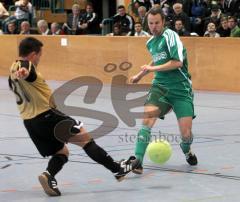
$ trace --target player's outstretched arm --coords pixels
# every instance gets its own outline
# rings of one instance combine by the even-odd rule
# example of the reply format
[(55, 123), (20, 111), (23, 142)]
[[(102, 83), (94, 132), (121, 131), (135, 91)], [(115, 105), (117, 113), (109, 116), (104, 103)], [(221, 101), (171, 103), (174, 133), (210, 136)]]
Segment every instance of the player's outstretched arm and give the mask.
[[(149, 71), (147, 70), (141, 70), (138, 74), (135, 75), (130, 78), (130, 83), (138, 83), (143, 77), (149, 73)], [(153, 65), (153, 61), (152, 61), (147, 65)], [(142, 67), (140, 68), (142, 69)]]

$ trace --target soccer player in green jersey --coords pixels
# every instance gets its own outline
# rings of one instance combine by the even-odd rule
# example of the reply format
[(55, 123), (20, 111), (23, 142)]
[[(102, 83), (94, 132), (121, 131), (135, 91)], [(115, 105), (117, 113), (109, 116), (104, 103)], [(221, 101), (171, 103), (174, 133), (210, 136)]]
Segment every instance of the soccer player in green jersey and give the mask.
[[(146, 75), (153, 71), (155, 75), (144, 106), (144, 117), (142, 126), (138, 133), (135, 151), (136, 158), (143, 162), (145, 151), (150, 139), (151, 129), (155, 123), (158, 117), (162, 118), (172, 109), (176, 115), (181, 135), (181, 141), (180, 146), (186, 157), (187, 162), (191, 165), (197, 165), (197, 157), (191, 150), (191, 145), (193, 141), (193, 136), (191, 131), (192, 127), (192, 120), (194, 116), (193, 94), (190, 76), (188, 72), (188, 64), (186, 51), (176, 32), (164, 27), (165, 19), (164, 15), (159, 7), (153, 7), (148, 13), (148, 26), (153, 36), (147, 41), (147, 47), (152, 57), (152, 62), (148, 65), (141, 66), (141, 71), (130, 79), (131, 83), (136, 83), (142, 79)], [(142, 163), (134, 172), (141, 175), (143, 171)]]

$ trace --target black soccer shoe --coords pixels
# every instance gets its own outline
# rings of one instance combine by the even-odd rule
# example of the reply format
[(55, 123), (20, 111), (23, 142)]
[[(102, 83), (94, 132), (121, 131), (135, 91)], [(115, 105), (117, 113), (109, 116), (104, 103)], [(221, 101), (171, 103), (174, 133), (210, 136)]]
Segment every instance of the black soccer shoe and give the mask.
[(47, 195), (52, 196), (60, 196), (61, 194), (61, 193), (57, 187), (57, 182), (55, 178), (51, 176), (48, 172), (43, 172), (38, 178), (41, 185), (42, 185), (43, 189)]
[[(135, 174), (142, 174), (143, 172), (143, 167), (141, 162), (139, 160), (139, 162), (138, 166), (134, 169), (131, 171)], [(128, 160), (132, 161), (136, 159), (136, 157), (135, 156), (131, 156)]]
[(141, 163), (132, 171), (134, 174), (140, 174), (138, 175), (143, 174), (143, 167)]
[(137, 168), (140, 163), (140, 161), (134, 157), (134, 159), (133, 159), (132, 155), (128, 160), (122, 160), (119, 162), (120, 166), (120, 168), (119, 172), (115, 174), (115, 178), (120, 182), (120, 181), (124, 180), (125, 176), (130, 172)]
[(189, 152), (185, 154), (186, 158), (186, 162), (187, 161), (189, 165), (194, 166), (198, 164), (198, 161), (196, 155), (190, 151)]

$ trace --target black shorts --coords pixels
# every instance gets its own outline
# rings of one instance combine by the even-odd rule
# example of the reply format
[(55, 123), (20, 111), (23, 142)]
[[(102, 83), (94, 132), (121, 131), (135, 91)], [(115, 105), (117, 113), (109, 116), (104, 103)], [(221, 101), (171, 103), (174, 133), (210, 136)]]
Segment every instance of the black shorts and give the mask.
[(36, 117), (32, 119), (24, 120), (24, 124), (28, 132), (30, 137), (34, 143), (38, 150), (40, 154), (44, 157), (53, 155), (64, 147), (64, 143), (61, 142), (56, 139), (54, 135), (54, 129), (57, 123), (61, 121), (70, 119), (73, 120), (72, 118), (54, 109), (52, 109), (42, 113)]

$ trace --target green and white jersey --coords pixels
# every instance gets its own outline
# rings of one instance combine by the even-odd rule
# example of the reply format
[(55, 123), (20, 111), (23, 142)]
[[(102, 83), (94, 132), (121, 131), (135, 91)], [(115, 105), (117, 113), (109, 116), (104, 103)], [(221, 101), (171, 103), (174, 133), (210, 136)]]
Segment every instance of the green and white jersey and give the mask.
[(153, 82), (153, 84), (159, 84), (166, 85), (174, 83), (183, 81), (187, 81), (191, 83), (190, 76), (188, 72), (188, 65), (186, 49), (184, 48), (182, 43), (177, 33), (167, 28), (165, 28), (163, 32), (160, 36), (154, 36), (149, 39), (146, 44), (148, 49), (152, 56), (153, 61), (155, 66), (163, 64), (171, 60), (177, 60), (183, 62), (183, 66), (173, 70), (165, 71), (155, 71), (155, 76)]

